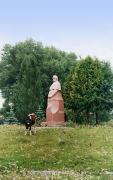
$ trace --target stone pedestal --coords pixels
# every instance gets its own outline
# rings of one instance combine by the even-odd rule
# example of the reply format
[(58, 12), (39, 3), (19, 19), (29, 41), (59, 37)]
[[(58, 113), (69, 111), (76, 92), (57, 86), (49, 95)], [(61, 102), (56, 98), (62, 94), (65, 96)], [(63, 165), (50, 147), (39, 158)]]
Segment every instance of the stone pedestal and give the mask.
[(64, 102), (60, 91), (58, 91), (55, 95), (50, 98), (48, 98), (48, 103), (46, 111), (46, 120), (47, 126), (52, 127), (64, 126), (65, 122), (64, 117)]

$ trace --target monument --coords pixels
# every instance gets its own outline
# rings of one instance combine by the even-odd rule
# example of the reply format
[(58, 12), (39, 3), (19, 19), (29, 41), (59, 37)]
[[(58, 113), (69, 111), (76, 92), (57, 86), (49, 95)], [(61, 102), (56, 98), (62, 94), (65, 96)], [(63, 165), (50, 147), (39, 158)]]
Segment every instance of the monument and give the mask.
[(53, 83), (50, 87), (49, 93), (48, 96), (48, 100), (46, 112), (46, 122), (47, 126), (51, 127), (58, 126), (64, 126), (65, 122), (64, 117), (64, 103), (61, 92), (61, 86), (59, 80), (58, 82), (58, 78), (55, 74), (53, 77)]

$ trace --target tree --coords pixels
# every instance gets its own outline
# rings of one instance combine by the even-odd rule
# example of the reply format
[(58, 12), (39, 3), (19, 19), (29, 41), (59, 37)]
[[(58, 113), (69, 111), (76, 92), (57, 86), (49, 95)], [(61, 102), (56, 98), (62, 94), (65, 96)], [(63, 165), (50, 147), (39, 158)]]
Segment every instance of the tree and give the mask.
[(5, 98), (7, 103), (6, 104), (10, 101), (14, 102), (15, 108), (15, 113), (19, 119), (24, 119), (27, 113), (32, 112), (34, 112), (40, 103), (42, 97), (41, 94), (41, 84), (40, 71), (42, 63), (43, 57), (43, 48), (41, 43), (36, 43), (32, 40), (31, 39), (24, 42), (25, 43), (20, 43), (13, 47), (9, 46), (4, 48), (4, 51), (0, 65), (2, 70), (0, 74), (0, 87)]
[(107, 63), (100, 62), (98, 59), (94, 59), (90, 57), (86, 57), (88, 58), (82, 59), (75, 65), (75, 66), (64, 85), (64, 91), (65, 105), (68, 109), (72, 109), (74, 113), (77, 122), (80, 123), (90, 123), (92, 114), (96, 116), (96, 123), (99, 123), (99, 114), (106, 111), (110, 111), (113, 106), (113, 90), (112, 92), (113, 84), (113, 74), (110, 67)]
[(2, 91), (3, 97), (5, 98), (4, 111), (1, 112), (4, 112), (9, 111), (9, 105), (8, 105), (10, 101), (13, 102), (14, 106), (14, 111), (17, 118), (21, 120), (25, 119), (26, 114), (32, 112), (37, 111), (38, 107), (42, 106), (41, 108), (45, 111), (47, 99), (47, 96), (53, 75), (56, 74), (58, 75), (63, 85), (65, 79), (76, 62), (77, 56), (73, 53), (68, 53), (55, 49), (57, 48), (51, 47), (43, 47), (42, 43), (29, 39), (24, 42), (20, 42), (14, 46), (6, 45), (3, 50), (2, 59), (0, 63), (1, 72), (0, 73), (0, 88)]

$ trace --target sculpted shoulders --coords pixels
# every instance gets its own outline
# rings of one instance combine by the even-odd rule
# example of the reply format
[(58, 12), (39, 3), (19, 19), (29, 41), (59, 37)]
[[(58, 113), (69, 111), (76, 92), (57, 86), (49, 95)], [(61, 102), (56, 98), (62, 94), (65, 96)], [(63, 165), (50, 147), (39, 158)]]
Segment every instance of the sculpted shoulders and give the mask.
[(61, 90), (61, 86), (59, 81), (54, 82), (51, 86), (50, 89), (54, 89)]

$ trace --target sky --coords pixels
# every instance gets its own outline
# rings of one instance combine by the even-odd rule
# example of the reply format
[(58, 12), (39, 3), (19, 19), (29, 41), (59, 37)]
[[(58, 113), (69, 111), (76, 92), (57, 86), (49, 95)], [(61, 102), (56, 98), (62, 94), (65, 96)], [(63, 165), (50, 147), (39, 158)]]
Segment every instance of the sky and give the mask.
[(0, 54), (2, 53), (2, 49), (4, 45), (8, 43), (12, 45), (21, 41), (24, 41), (29, 38), (33, 38), (34, 40), (42, 42), (46, 46), (54, 46), (59, 49), (69, 52), (74, 52), (78, 56), (85, 57), (88, 55), (99, 58), (101, 60), (109, 61), (113, 68), (113, 0), (0, 0)]

